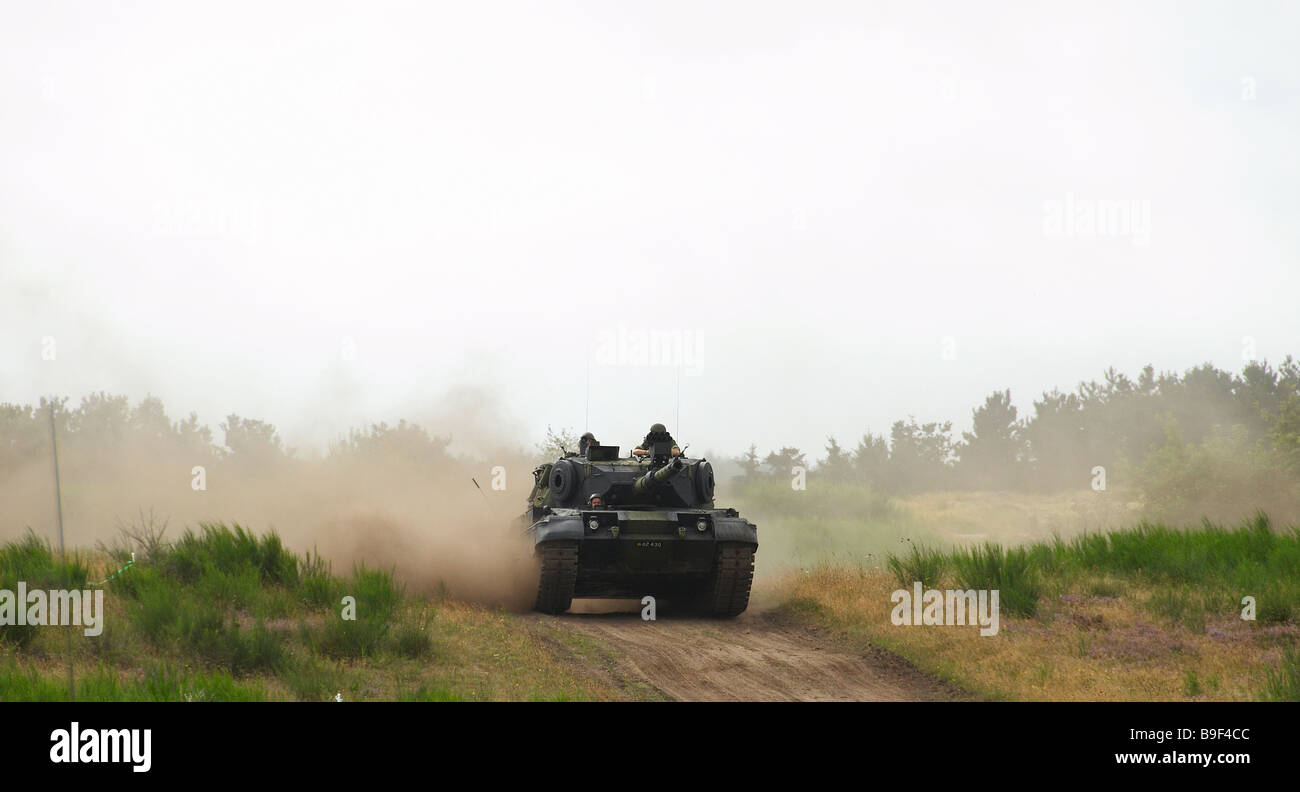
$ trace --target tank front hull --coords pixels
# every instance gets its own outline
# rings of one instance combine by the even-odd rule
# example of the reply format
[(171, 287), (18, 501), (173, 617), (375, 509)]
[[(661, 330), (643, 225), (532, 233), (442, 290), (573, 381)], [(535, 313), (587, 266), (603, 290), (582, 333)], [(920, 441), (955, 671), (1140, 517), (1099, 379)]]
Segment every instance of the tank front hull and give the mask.
[(578, 511), (549, 515), (528, 528), (542, 557), (547, 549), (565, 548), (566, 562), (574, 567), (572, 589), (573, 598), (640, 598), (647, 595), (670, 600), (702, 597), (717, 575), (721, 548), (745, 548), (751, 558), (758, 545), (756, 526), (731, 511), (693, 509), (668, 511)]

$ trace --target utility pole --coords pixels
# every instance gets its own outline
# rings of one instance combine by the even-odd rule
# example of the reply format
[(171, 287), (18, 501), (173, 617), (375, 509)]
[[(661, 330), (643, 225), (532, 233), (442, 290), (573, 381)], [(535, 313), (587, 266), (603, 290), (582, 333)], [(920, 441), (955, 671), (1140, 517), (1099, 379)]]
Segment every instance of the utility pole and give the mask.
[[(52, 447), (57, 519), (59, 534), (60, 561), (64, 569), (65, 591), (71, 592), (71, 582), (69, 578), (70, 567), (67, 562), (61, 504), (61, 493), (54, 412), (55, 408), (55, 399), (51, 396), (49, 407), (49, 419), (51, 443)], [(67, 618), (65, 628), (68, 672), (69, 700), (75, 700), (75, 687), (72, 654), (72, 628), (71, 619)], [(26, 607), (21, 602), (18, 607)]]

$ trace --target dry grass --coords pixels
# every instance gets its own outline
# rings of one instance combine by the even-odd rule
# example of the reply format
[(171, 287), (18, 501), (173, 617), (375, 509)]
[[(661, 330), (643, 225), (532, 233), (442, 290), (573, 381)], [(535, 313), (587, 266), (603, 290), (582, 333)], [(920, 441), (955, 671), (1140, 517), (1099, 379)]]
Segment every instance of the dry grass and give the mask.
[[(988, 698), (1013, 700), (1096, 701), (1239, 700), (1256, 698), (1269, 669), (1276, 668), (1284, 646), (1296, 640), (1298, 630), (1294, 623), (1269, 627), (1230, 616), (1209, 620), (1203, 633), (1159, 621), (1142, 605), (1154, 590), (1128, 585), (1123, 597), (1064, 594), (1044, 602), (1033, 619), (1002, 618), (997, 636), (981, 637), (975, 627), (913, 627), (892, 625), (890, 594), (898, 585), (887, 572), (822, 565), (785, 581), (789, 614), (851, 642), (865, 642), (890, 649), (918, 666)], [(1103, 589), (1116, 581), (1093, 581)]]

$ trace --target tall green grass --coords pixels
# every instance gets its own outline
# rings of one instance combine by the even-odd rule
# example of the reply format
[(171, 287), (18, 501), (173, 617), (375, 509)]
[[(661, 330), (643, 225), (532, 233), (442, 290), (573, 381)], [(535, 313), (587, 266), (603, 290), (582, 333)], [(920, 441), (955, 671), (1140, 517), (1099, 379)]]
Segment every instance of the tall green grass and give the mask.
[(1300, 531), (1295, 526), (1278, 531), (1262, 512), (1230, 529), (1204, 519), (1200, 525), (1178, 529), (1159, 523), (1143, 522), (1130, 530), (1084, 535), (1067, 542), (1059, 540), (1030, 547), (1030, 554), (1041, 569), (1064, 575), (1105, 573), (1170, 588), (1168, 592), (1158, 593), (1147, 603), (1151, 610), (1195, 629), (1203, 629), (1205, 611), (1226, 613), (1241, 607), (1243, 596), (1256, 598), (1257, 620), (1268, 625), (1289, 622), (1300, 616)]
[[(101, 665), (78, 682), (78, 699), (173, 699), (184, 694), (206, 700), (258, 697), (264, 694), (234, 681), (256, 674), (278, 675), (295, 695), (312, 700), (334, 695), (342, 671), (326, 659), (353, 660), (388, 653), (396, 657), (421, 658), (434, 649), (425, 614), (414, 608), (403, 608), (405, 593), (392, 570), (373, 569), (359, 563), (345, 579), (333, 574), (330, 564), (313, 551), (301, 557), (286, 548), (274, 531), (260, 536), (237, 524), (203, 523), (174, 542), (162, 541), (160, 530), (123, 530), (128, 540), (103, 549), (123, 565), (137, 551), (137, 563), (106, 586), (110, 601), (103, 635), (78, 643), (78, 652)], [(57, 561), (46, 542), (29, 533), (25, 538), (0, 546), (0, 587), (13, 589), (20, 579), (31, 588), (85, 588), (89, 572), (86, 560), (72, 554), (66, 563)], [(1, 654), (0, 699), (55, 699), (67, 696), (66, 684), (20, 665), (22, 654), (12, 651)], [(145, 649), (162, 663), (139, 680), (114, 682), (106, 664), (139, 657)], [(0, 644), (17, 651), (32, 646), (40, 627), (0, 628)], [(355, 598), (355, 619), (343, 619), (343, 597)]]
[(1039, 578), (1030, 561), (1029, 553), (1022, 548), (1005, 549), (996, 544), (988, 543), (980, 547), (956, 549), (948, 552), (913, 544), (909, 553), (903, 555), (889, 554), (885, 565), (902, 588), (910, 588), (916, 581), (935, 589), (947, 584), (954, 584), (963, 589), (999, 590), (999, 609), (1014, 615), (1034, 616), (1040, 592)]
[[(333, 658), (358, 658), (372, 655), (385, 645), (391, 630), (397, 608), (403, 597), (404, 588), (396, 582), (394, 572), (390, 570), (369, 569), (362, 563), (355, 566), (351, 577), (343, 586), (345, 595), (355, 598), (355, 613), (345, 614), (346, 606), (341, 604), (336, 608), (338, 617), (327, 619), (321, 627), (305, 627), (301, 632), (303, 639), (316, 651)], [(409, 651), (412, 645), (410, 636), (403, 635), (402, 651)], [(347, 614), (356, 618), (343, 618)]]
[[(114, 669), (102, 666), (77, 676), (75, 693), (77, 701), (261, 701), (267, 698), (264, 686), (250, 681), (241, 682), (222, 672), (185, 669), (164, 663), (154, 663), (139, 676), (120, 675)], [(61, 676), (51, 676), (40, 673), (35, 666), (25, 666), (11, 659), (0, 663), (0, 701), (68, 701), (69, 693), (66, 679)]]
[(889, 553), (886, 562), (887, 568), (894, 576), (900, 587), (909, 588), (917, 581), (931, 587), (937, 586), (946, 579), (950, 561), (949, 556), (941, 550), (912, 543), (909, 553), (900, 556)]
[(231, 529), (220, 523), (201, 523), (198, 532), (188, 531), (162, 555), (161, 563), (174, 578), (186, 583), (193, 583), (217, 573), (236, 576), (255, 575), (258, 583), (295, 587), (299, 581), (301, 560), (284, 546), (274, 530), (259, 537), (236, 523)]
[(1294, 527), (1281, 531), (1275, 530), (1266, 514), (1258, 513), (1232, 530), (1205, 520), (1198, 526), (1180, 529), (1145, 521), (1130, 529), (1106, 533), (1081, 535), (1068, 542), (1058, 540), (1050, 544), (1034, 545), (1035, 558), (1045, 567), (1079, 567), (1136, 575), (1155, 582), (1190, 583), (1201, 584), (1210, 579), (1240, 585), (1256, 583), (1265, 578), (1300, 577), (1300, 531)]
[(1275, 529), (1266, 515), (1259, 513), (1231, 529), (1204, 520), (1200, 525), (1180, 529), (1145, 521), (1130, 529), (1080, 535), (1066, 542), (1060, 538), (1008, 550), (994, 544), (943, 553), (915, 546), (906, 555), (889, 554), (886, 565), (903, 586), (917, 580), (936, 585), (941, 578), (968, 588), (1000, 589), (1000, 606), (1011, 614), (1033, 615), (1043, 591), (1044, 576), (1060, 580), (1107, 578), (1097, 589), (1104, 592), (1122, 591), (1122, 585), (1109, 577), (1161, 587), (1145, 604), (1152, 612), (1196, 630), (1204, 630), (1206, 612), (1231, 613), (1246, 595), (1256, 598), (1258, 621), (1266, 624), (1291, 622), (1300, 616), (1300, 528)]
[(324, 608), (340, 600), (343, 591), (340, 582), (332, 573), (332, 565), (313, 550), (305, 555), (300, 565), (297, 593), (301, 601), (312, 607)]
[[(38, 537), (30, 529), (23, 538), (0, 545), (0, 588), (16, 593), (18, 582), (25, 582), (27, 590), (76, 589), (84, 588), (88, 574), (88, 564), (79, 554), (71, 553), (64, 559), (57, 558), (48, 541)], [(15, 624), (0, 627), (0, 644), (28, 645), (41, 627)], [(25, 606), (16, 603), (17, 608)]]
[(242, 625), (238, 618), (198, 592), (179, 590), (164, 583), (143, 588), (131, 613), (140, 632), (157, 646), (194, 654), (211, 666), (223, 668), (237, 675), (263, 671), (276, 671), (282, 666), (286, 651), (282, 637), (271, 632), (261, 619)]
[(1279, 701), (1300, 702), (1300, 645), (1292, 645), (1285, 649), (1279, 668), (1268, 672), (1259, 698), (1266, 701)]
[(1032, 617), (1037, 611), (1040, 588), (1038, 574), (1031, 564), (1028, 552), (1023, 548), (1004, 548), (994, 543), (987, 543), (982, 546), (955, 550), (951, 557), (958, 585), (964, 589), (999, 590), (999, 609), (1013, 615)]
[[(210, 664), (238, 675), (259, 671), (277, 671), (286, 668), (289, 631), (269, 629), (263, 620), (291, 610), (295, 606), (326, 610), (319, 625), (302, 621), (297, 635), (308, 648), (334, 658), (351, 659), (370, 656), (387, 648), (409, 655), (428, 651), (417, 636), (401, 630), (395, 641), (389, 641), (399, 604), (405, 595), (392, 570), (376, 570), (359, 563), (349, 578), (341, 580), (332, 575), (329, 564), (313, 552), (301, 558), (286, 549), (274, 532), (259, 537), (237, 525), (203, 524), (198, 532), (188, 531), (176, 544), (156, 553), (156, 566), (139, 571), (122, 590), (134, 599), (131, 615), (140, 633), (158, 646), (173, 647), (196, 654)], [(355, 618), (345, 618), (344, 596), (355, 598)]]

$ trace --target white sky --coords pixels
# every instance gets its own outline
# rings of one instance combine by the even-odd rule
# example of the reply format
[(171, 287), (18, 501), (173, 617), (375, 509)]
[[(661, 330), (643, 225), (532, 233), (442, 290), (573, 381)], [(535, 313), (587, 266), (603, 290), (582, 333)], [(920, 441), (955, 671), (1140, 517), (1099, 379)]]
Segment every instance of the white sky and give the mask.
[[(1043, 390), (1146, 364), (1179, 370), (1206, 360), (1239, 371), (1246, 336), (1265, 359), (1300, 352), (1300, 186), (1300, 6), (1290, 3), (356, 3), (0, 3), (0, 7), (0, 402), (96, 391), (159, 395), (175, 418), (195, 409), (214, 430), (228, 412), (269, 420), (299, 446), (321, 445), (354, 424), (407, 417), (465, 436), (489, 425), (531, 445), (549, 424), (583, 429), (591, 362), (589, 425), (603, 441), (628, 447), (658, 420), (698, 451), (798, 445), (818, 456), (829, 433), (847, 444), (908, 414), (969, 428), (970, 409), (1004, 386), (1024, 412)], [(1113, 237), (1048, 231), (1044, 217), (1066, 204), (1115, 200), (1149, 208), (1150, 228)], [(696, 354), (679, 382), (673, 366), (634, 366), (636, 348), (609, 342), (672, 331)], [(56, 340), (55, 360), (42, 360), (43, 338)]]

